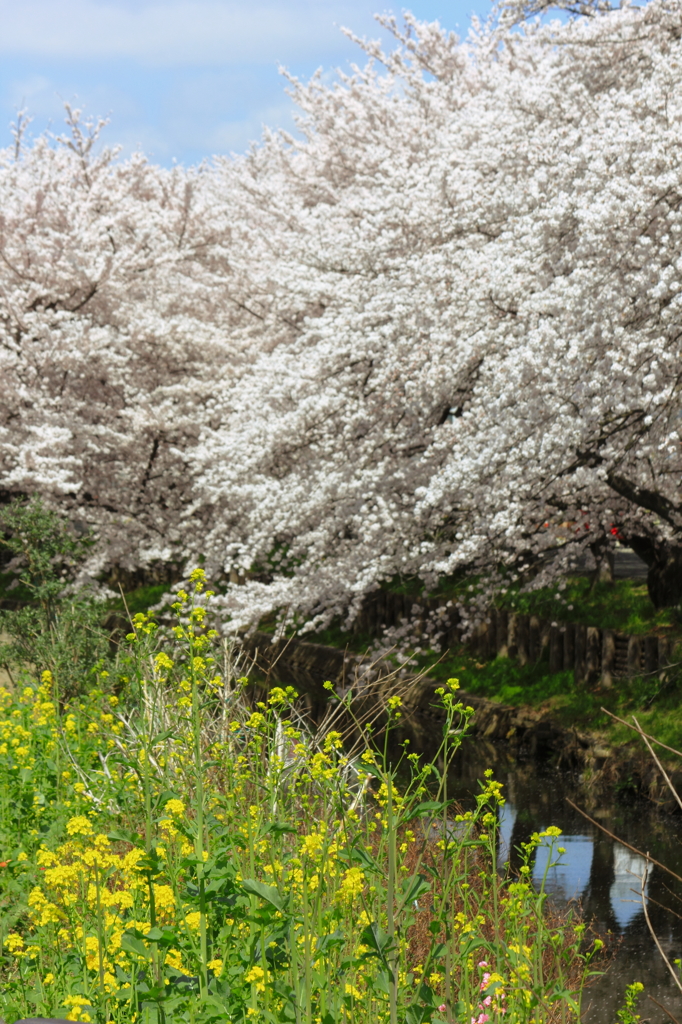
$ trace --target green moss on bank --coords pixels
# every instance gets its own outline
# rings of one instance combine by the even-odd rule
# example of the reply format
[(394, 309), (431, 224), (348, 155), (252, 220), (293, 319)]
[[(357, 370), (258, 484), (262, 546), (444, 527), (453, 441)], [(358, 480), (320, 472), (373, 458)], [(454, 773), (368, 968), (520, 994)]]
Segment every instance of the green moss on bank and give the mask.
[[(465, 691), (507, 704), (526, 705), (546, 710), (563, 726), (603, 733), (610, 742), (621, 743), (632, 737), (629, 731), (613, 722), (601, 709), (605, 708), (620, 717), (628, 718), (634, 713), (645, 729), (671, 745), (682, 749), (682, 681), (674, 668), (663, 679), (657, 674), (651, 677), (615, 680), (611, 688), (577, 686), (571, 671), (549, 674), (546, 658), (533, 665), (522, 666), (508, 658), (497, 658), (488, 662), (482, 662), (461, 649), (447, 654), (429, 670), (430, 677), (440, 681), (455, 676)], [(427, 669), (437, 656), (420, 655), (416, 660), (419, 668)]]
[(609, 584), (602, 583), (593, 585), (585, 575), (566, 578), (566, 588), (559, 593), (556, 588), (547, 588), (529, 593), (510, 591), (498, 602), (500, 607), (524, 613), (535, 614), (546, 619), (555, 619), (591, 625), (628, 634), (641, 634), (662, 631), (673, 631), (680, 634), (680, 617), (676, 609), (655, 609), (649, 597), (646, 584), (636, 580), (625, 579)]

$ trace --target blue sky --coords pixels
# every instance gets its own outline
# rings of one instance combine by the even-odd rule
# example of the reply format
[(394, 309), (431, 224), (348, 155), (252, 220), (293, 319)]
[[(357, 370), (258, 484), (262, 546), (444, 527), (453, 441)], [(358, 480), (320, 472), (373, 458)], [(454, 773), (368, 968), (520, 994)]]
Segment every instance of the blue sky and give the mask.
[[(168, 165), (175, 159), (188, 165), (217, 153), (241, 152), (261, 134), (261, 126), (292, 127), (292, 106), (276, 66), (283, 64), (297, 76), (307, 78), (320, 66), (328, 72), (362, 58), (361, 52), (339, 30), (344, 25), (359, 35), (381, 36), (372, 14), (392, 10), (399, 15), (403, 8), (383, 0), (0, 0), (0, 132), (1, 145), (10, 143), (9, 124), (22, 104), (34, 119), (30, 129), (34, 135), (48, 127), (59, 131), (64, 99), (92, 114), (111, 117), (106, 141), (121, 144), (125, 153), (141, 149), (157, 162)], [(416, 0), (409, 7), (417, 17), (465, 34), (472, 11), (487, 16), (490, 0)]]

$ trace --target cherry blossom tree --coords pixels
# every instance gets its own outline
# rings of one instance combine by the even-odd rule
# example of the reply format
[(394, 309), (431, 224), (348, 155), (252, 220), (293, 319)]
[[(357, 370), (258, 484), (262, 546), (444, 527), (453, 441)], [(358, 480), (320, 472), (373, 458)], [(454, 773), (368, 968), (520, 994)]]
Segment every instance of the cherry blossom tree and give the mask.
[(650, 592), (657, 605), (680, 600), (679, 304), (682, 300), (680, 141), (682, 3), (653, 0), (644, 8), (564, 5), (564, 19), (549, 21), (547, 4), (514, 0), (461, 41), (435, 24), (381, 19), (395, 40), (392, 49), (358, 39), (370, 62), (333, 83), (289, 81), (300, 112), (298, 137), (272, 131), (242, 159), (224, 158), (198, 170), (163, 171), (138, 157), (124, 162), (96, 150), (75, 114), (66, 140), (6, 152), (0, 170), (0, 300), (3, 377), (0, 459), (5, 490), (41, 491), (99, 527), (96, 566), (204, 557), (211, 573), (232, 579), (221, 601), (233, 628), (255, 623), (268, 612), (313, 629), (338, 616), (350, 622), (369, 592), (398, 575), (434, 586), (444, 575), (475, 579), (481, 608), (495, 590), (520, 580), (534, 586), (556, 583), (586, 553), (598, 563), (619, 536), (651, 562)]
[(201, 170), (162, 170), (138, 155), (124, 162), (97, 143), (104, 123), (84, 123), (79, 111), (67, 109), (67, 135), (56, 139), (43, 136), (27, 147), (18, 132), (15, 146), (1, 155), (0, 164), (0, 456), (1, 484), (7, 494), (38, 492), (96, 530), (100, 541), (93, 553), (91, 570), (119, 564), (131, 569), (157, 561), (185, 560), (187, 540), (199, 536), (207, 514), (193, 488), (192, 453), (203, 425), (211, 422), (216, 376), (228, 381), (249, 348), (239, 268), (230, 253), (241, 245), (241, 229), (210, 208)]
[(273, 277), (317, 303), (289, 343), (263, 354), (233, 400), (223, 431), (204, 437), (202, 483), (216, 506), (234, 503), (232, 515), (218, 516), (207, 547), (214, 558), (252, 574), (245, 586), (231, 588), (224, 605), (241, 623), (276, 607), (304, 615), (312, 626), (356, 610), (367, 592), (399, 572), (433, 585), (440, 576), (466, 571), (500, 587), (544, 563), (535, 586), (558, 578), (586, 548), (599, 559), (617, 532), (652, 561), (651, 595), (658, 604), (680, 600), (674, 581), (679, 558), (678, 330), (680, 6), (654, 2), (642, 10), (598, 11), (568, 22), (515, 25), (514, 10), (505, 8), (496, 24), (476, 27), (467, 43), (409, 18), (393, 54), (364, 43), (376, 63), (328, 89), (318, 80), (296, 88), (305, 142), (271, 137), (248, 165), (258, 186), (258, 204), (285, 225)]

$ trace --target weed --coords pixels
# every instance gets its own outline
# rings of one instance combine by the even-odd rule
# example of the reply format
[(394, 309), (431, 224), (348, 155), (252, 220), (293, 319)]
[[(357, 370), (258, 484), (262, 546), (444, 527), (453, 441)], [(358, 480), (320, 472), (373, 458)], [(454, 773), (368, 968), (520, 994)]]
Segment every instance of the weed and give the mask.
[(14, 577), (6, 592), (17, 597), (18, 608), (0, 611), (0, 631), (10, 638), (0, 648), (0, 660), (10, 672), (17, 672), (22, 665), (33, 664), (38, 672), (47, 670), (60, 690), (59, 699), (64, 700), (77, 694), (92, 677), (93, 668), (104, 663), (108, 656), (108, 636), (102, 625), (104, 607), (87, 588), (72, 586), (76, 573), (88, 550), (88, 538), (78, 536), (58, 514), (46, 508), (38, 498), (27, 501), (15, 500), (0, 510), (0, 543), (12, 556), (6, 575)]
[[(448, 772), (472, 713), (458, 698), (456, 679), (439, 688), (445, 719), (440, 749), (430, 765), (409, 754), (403, 766), (394, 766), (367, 740), (355, 757), (345, 753), (340, 730), (316, 736), (307, 726), (292, 688), (272, 687), (265, 700), (250, 703), (246, 682), (219, 665), (220, 639), (208, 628), (203, 573), (195, 571), (191, 593), (180, 591), (175, 602), (176, 624), (164, 637), (148, 614), (135, 614), (127, 652), (110, 671), (100, 670), (90, 691), (60, 707), (50, 671), (3, 694), (0, 727), (0, 883), (2, 890), (0, 1010), (7, 1020), (26, 1015), (65, 1016), (80, 1021), (156, 1022), (263, 1021), (272, 1024), (329, 1024), (357, 1022), (502, 1021), (518, 1024), (579, 1020), (581, 991), (600, 943), (585, 944), (584, 927), (569, 916), (559, 923), (545, 913), (545, 894), (532, 888), (529, 863), (538, 843), (551, 844), (550, 865), (563, 855), (552, 828), (531, 838), (519, 877), (496, 871), (498, 808), (505, 798), (489, 771), (473, 808), (454, 816), (447, 790)], [(386, 712), (394, 722), (401, 716), (399, 695), (388, 700)], [(352, 721), (353, 705), (348, 696), (335, 698)]]

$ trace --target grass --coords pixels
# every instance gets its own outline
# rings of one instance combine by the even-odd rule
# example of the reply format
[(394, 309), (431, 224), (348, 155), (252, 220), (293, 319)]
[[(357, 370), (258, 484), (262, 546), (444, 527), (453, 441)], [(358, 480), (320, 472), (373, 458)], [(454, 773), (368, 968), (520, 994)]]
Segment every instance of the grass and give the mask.
[[(649, 678), (616, 679), (610, 689), (575, 684), (572, 671), (549, 674), (546, 657), (533, 665), (522, 666), (508, 658), (497, 658), (488, 662), (481, 662), (461, 649), (446, 656), (431, 670), (430, 675), (439, 681), (452, 676), (458, 678), (464, 691), (515, 706), (525, 705), (546, 711), (560, 724), (568, 728), (599, 732), (607, 743), (618, 745), (633, 741), (632, 734), (625, 728), (616, 724), (602, 710), (602, 706), (620, 717), (636, 715), (646, 730), (670, 745), (682, 750), (682, 684), (678, 674), (672, 669), (667, 679), (656, 676)], [(416, 661), (426, 667), (430, 659), (422, 654)]]
[[(60, 686), (47, 670), (0, 694), (0, 1012), (7, 1020), (36, 1015), (121, 1024), (206, 1024), (217, 1021), (299, 1024), (430, 1024), (468, 1020), (522, 1024), (578, 1021), (582, 988), (600, 942), (586, 943), (585, 928), (570, 915), (553, 918), (530, 881), (530, 861), (539, 843), (551, 845), (550, 864), (559, 857), (554, 828), (531, 839), (519, 877), (496, 870), (499, 786), (488, 772), (473, 807), (456, 816), (447, 797), (447, 770), (470, 718), (451, 684), (441, 688), (444, 721), (441, 745), (432, 765), (407, 754), (398, 779), (382, 748), (355, 726), (352, 707), (330, 694), (335, 726), (306, 722), (292, 689), (273, 688), (262, 701), (230, 673), (231, 658), (206, 623), (202, 572), (194, 573), (194, 592), (178, 594), (176, 626), (162, 638), (150, 616), (137, 613), (126, 650), (93, 677), (88, 689), (65, 705), (55, 698)], [(400, 718), (400, 697), (389, 698), (386, 714)]]
[[(610, 690), (575, 685), (572, 671), (549, 674), (547, 651), (537, 664), (522, 666), (507, 657), (483, 662), (462, 647), (442, 655), (429, 651), (413, 656), (415, 671), (428, 669), (432, 678), (441, 682), (455, 676), (465, 691), (507, 704), (529, 706), (547, 711), (563, 726), (600, 732), (606, 742), (619, 745), (632, 741), (632, 733), (612, 721), (600, 708), (604, 707), (623, 718), (636, 714), (645, 729), (670, 745), (682, 750), (682, 681), (678, 670), (673, 669), (664, 677), (617, 679)], [(585, 576), (567, 577), (565, 589), (549, 588), (525, 593), (513, 588), (498, 602), (499, 606), (524, 614), (534, 614), (544, 619), (588, 624), (632, 635), (652, 633), (664, 634), (674, 641), (682, 639), (682, 623), (677, 609), (655, 609), (650, 601), (646, 585), (630, 579), (594, 584)], [(344, 631), (335, 623), (325, 630), (305, 635), (304, 639), (361, 653), (371, 650), (375, 639), (372, 635)], [(418, 593), (412, 581), (395, 581), (386, 587), (393, 590)], [(438, 597), (457, 596), (457, 584), (452, 581), (441, 586)]]
[(649, 597), (646, 585), (639, 581), (626, 579), (618, 580), (611, 584), (605, 583), (592, 584), (587, 576), (575, 576), (566, 578), (566, 588), (559, 593), (556, 588), (548, 588), (528, 593), (510, 592), (499, 602), (500, 606), (523, 613), (535, 614), (546, 619), (554, 619), (586, 624), (630, 634), (674, 631), (680, 634), (680, 620), (676, 609), (655, 609)]
[[(682, 749), (682, 680), (678, 669), (673, 668), (663, 677), (616, 679), (611, 689), (576, 685), (571, 671), (549, 674), (547, 651), (536, 664), (522, 666), (514, 660), (504, 657), (486, 661), (470, 654), (464, 646), (441, 654), (428, 651), (412, 657), (414, 672), (428, 670), (431, 678), (441, 683), (452, 677), (457, 678), (465, 692), (515, 706), (527, 706), (546, 711), (562, 726), (601, 733), (605, 742), (618, 746), (634, 740), (628, 730), (616, 724), (602, 710), (602, 706), (622, 718), (636, 714), (646, 730), (671, 746)], [(371, 650), (373, 637), (347, 633), (333, 626), (324, 631), (303, 637), (314, 642), (347, 649), (361, 654)], [(552, 606), (547, 595), (541, 595), (536, 604), (529, 603), (521, 610), (550, 615)], [(614, 606), (602, 618), (603, 623), (614, 624)], [(627, 632), (637, 620), (633, 614), (627, 625)], [(622, 587), (621, 594), (631, 594), (633, 589)], [(581, 621), (595, 621), (586, 614)], [(659, 625), (664, 617), (660, 614), (657, 618)]]

